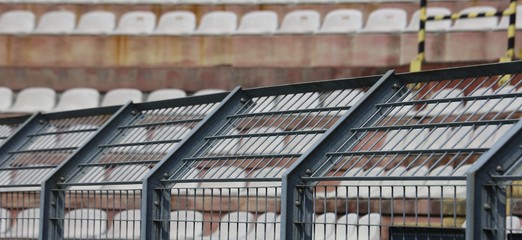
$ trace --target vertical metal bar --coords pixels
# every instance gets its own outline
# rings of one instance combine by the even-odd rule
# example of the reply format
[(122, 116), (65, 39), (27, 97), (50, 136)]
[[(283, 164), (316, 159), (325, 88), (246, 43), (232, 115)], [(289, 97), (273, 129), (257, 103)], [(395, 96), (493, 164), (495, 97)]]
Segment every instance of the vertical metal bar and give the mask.
[(76, 153), (71, 156), (48, 177), (42, 184), (42, 189), (40, 197), (40, 235), (39, 239), (63, 239), (63, 220), (65, 209), (65, 191), (52, 191), (59, 189), (58, 183), (64, 180), (67, 176), (73, 172), (75, 166), (82, 163), (97, 149), (99, 145), (105, 142), (113, 133), (117, 132), (117, 127), (126, 122), (139, 112), (131, 102), (121, 107), (101, 128), (100, 127), (97, 131)]
[(419, 23), (418, 40), (418, 50), (416, 59), (411, 62), (410, 67), (410, 72), (414, 72), (421, 71), (425, 56), (425, 41), (426, 33), (427, 11), (427, 0), (421, 0), (420, 3), (420, 7), (419, 11), (420, 15)]
[[(142, 213), (141, 217), (142, 221), (141, 230), (141, 239), (147, 240), (156, 239), (169, 239), (169, 229), (170, 225), (167, 219), (161, 219), (162, 216), (167, 217), (170, 215), (170, 191), (162, 191), (170, 187), (165, 185), (160, 181), (165, 178), (171, 178), (174, 171), (179, 173), (178, 169), (183, 165), (182, 161), (184, 157), (190, 156), (204, 144), (204, 138), (219, 130), (222, 125), (227, 121), (226, 116), (236, 112), (245, 104), (249, 103), (249, 96), (240, 88), (236, 88), (224, 99), (216, 109), (202, 120), (182, 142), (177, 145), (176, 149), (172, 151), (146, 175), (143, 181), (143, 186), (141, 208)], [(161, 221), (154, 221), (159, 218)]]
[[(506, 53), (502, 58), (501, 56), (500, 62), (509, 62), (513, 60), (515, 56), (515, 50), (516, 22), (516, 18), (517, 0), (510, 0), (510, 2), (509, 7), (507, 11), (509, 12), (509, 24), (507, 34), (507, 49)], [(510, 79), (510, 75), (505, 75), (499, 82), (500, 86), (504, 85), (509, 84)]]
[(505, 202), (495, 201), (501, 189), (496, 189), (499, 185), (495, 183), (491, 176), (503, 174), (505, 170), (512, 168), (514, 164), (521, 164), (517, 162), (522, 154), (522, 150), (520, 147), (522, 143), (522, 119), (500, 139), (489, 151), (482, 155), (472, 167), (467, 171), (467, 194), (466, 219), (466, 239), (470, 240), (479, 239), (505, 239), (505, 219), (506, 209)]
[(390, 70), (370, 89), (359, 103), (355, 105), (341, 117), (335, 125), (329, 130), (305, 153), (300, 158), (283, 176), (282, 181), (281, 216), (281, 239), (311, 239), (313, 228), (312, 224), (303, 224), (304, 220), (311, 219), (312, 213), (312, 194), (309, 189), (313, 183), (305, 183), (302, 178), (314, 172), (322, 171), (316, 168), (322, 164), (316, 161), (326, 154), (329, 150), (334, 149), (342, 143), (339, 139), (343, 139), (350, 134), (352, 128), (359, 127), (364, 123), (370, 121), (374, 110), (373, 106), (378, 103), (388, 99), (395, 95), (395, 89), (400, 89), (403, 84), (394, 77), (394, 71)]

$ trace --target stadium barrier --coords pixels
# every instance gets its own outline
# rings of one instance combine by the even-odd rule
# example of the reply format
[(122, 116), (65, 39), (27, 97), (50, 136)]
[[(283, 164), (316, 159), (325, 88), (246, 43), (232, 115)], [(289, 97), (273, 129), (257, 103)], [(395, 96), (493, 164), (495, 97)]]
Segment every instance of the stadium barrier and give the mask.
[[(515, 177), (520, 148), (516, 140), (522, 132), (520, 123), (522, 62), (511, 62), (396, 75), (392, 70), (381, 76), (336, 80), (250, 89), (237, 88), (226, 93), (112, 107), (34, 115), (27, 119), (21, 118), (1, 120), (0, 125), (22, 126), (0, 146), (1, 172), (10, 172), (1, 187), (0, 238), (9, 239), (297, 239), (401, 239), (407, 236), (441, 236), (452, 239), (478, 239), (476, 233), (484, 234), (481, 239), (503, 236), (508, 228), (503, 219), (521, 214), (516, 207), (504, 207), (517, 202), (517, 181), (506, 180)], [(502, 170), (496, 175), (490, 174), (492, 164)], [(498, 85), (505, 76), (509, 76), (509, 85)], [(492, 190), (491, 185), (510, 186)], [(492, 206), (478, 209), (476, 204)], [(465, 219), (468, 228), (461, 228)]]
[[(518, 131), (522, 96), (519, 89), (522, 65), (515, 63), (493, 65), (477, 68), (473, 67), (405, 74), (387, 73), (357, 105), (306, 154), (283, 176), (283, 206), (287, 206), (282, 214), (282, 239), (402, 239), (407, 236), (415, 236), (407, 239), (463, 239), (466, 232), (466, 239), (490, 239), (485, 235), (475, 237), (469, 232), (482, 230), (489, 218), (472, 227), (460, 229), (464, 221), (471, 218), (470, 210), (482, 211), (471, 207), (472, 201), (486, 201), (487, 197), (473, 188), (470, 171), (480, 165), (490, 148), (495, 149), (506, 135)], [(506, 212), (498, 211), (489, 212), (496, 219), (505, 218)], [(511, 76), (510, 81), (515, 85), (498, 85), (505, 76)], [(507, 158), (496, 158), (495, 161), (504, 162)], [(503, 198), (496, 193), (488, 197)], [(425, 231), (418, 228), (433, 230)]]

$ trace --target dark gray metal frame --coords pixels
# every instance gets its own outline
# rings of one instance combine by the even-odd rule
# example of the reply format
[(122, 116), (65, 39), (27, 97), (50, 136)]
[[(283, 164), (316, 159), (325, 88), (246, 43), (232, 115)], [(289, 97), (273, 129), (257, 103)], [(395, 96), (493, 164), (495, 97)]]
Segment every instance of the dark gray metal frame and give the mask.
[[(437, 80), (520, 73), (522, 72), (522, 62), (514, 62), (412, 73), (399, 74), (389, 71), (384, 75), (371, 77), (250, 89), (244, 90), (239, 87), (228, 93), (138, 104), (131, 103), (121, 106), (83, 110), (82, 115), (87, 114), (114, 113), (110, 119), (80, 148), (62, 164), (52, 172), (42, 185), (41, 203), (40, 239), (63, 239), (63, 219), (65, 203), (63, 191), (52, 191), (65, 187), (59, 184), (72, 172), (74, 167), (85, 162), (88, 156), (117, 131), (117, 127), (128, 121), (141, 110), (221, 101), (216, 109), (207, 115), (174, 150), (170, 151), (145, 177), (142, 182), (143, 187), (141, 208), (142, 212), (141, 239), (169, 239), (169, 225), (157, 220), (161, 216), (169, 216), (170, 206), (170, 196), (168, 191), (160, 191), (176, 183), (172, 181), (162, 181), (168, 178), (175, 178), (173, 171), (181, 166), (182, 158), (195, 152), (203, 145), (205, 136), (217, 132), (228, 114), (235, 113), (245, 104), (249, 104), (249, 99), (256, 97), (310, 92), (310, 89), (319, 90), (333, 90), (344, 87), (363, 88), (372, 86), (365, 96), (345, 113), (282, 177), (282, 206), (281, 239), (310, 239), (312, 235), (311, 226), (304, 224), (304, 219), (309, 219), (313, 214), (311, 209), (301, 206), (309, 206), (312, 198), (310, 189), (316, 180), (310, 181), (304, 180), (311, 172), (322, 173), (326, 168), (317, 169), (322, 165), (315, 160), (339, 145), (350, 134), (351, 130), (373, 121), (372, 114), (378, 104), (394, 96), (399, 97), (397, 91), (407, 85)], [(522, 153), (519, 142), (522, 137), (522, 121), (519, 121), (502, 139), (480, 158), (468, 172), (468, 199), (474, 199), (467, 204), (467, 239), (488, 238), (504, 239), (504, 217), (494, 213), (505, 213), (505, 205), (491, 206), (491, 199), (502, 197), (495, 195), (496, 191), (486, 191), (491, 182), (503, 181), (502, 173), (519, 167), (517, 162)], [(79, 111), (42, 114), (38, 113), (28, 117), (14, 118), (0, 121), (26, 121), (0, 148), (0, 156), (23, 144), (23, 138), (49, 119), (78, 116)], [(483, 231), (486, 224), (493, 221), (500, 223), (500, 230), (493, 232)]]
[(158, 108), (182, 106), (194, 104), (218, 102), (228, 93), (220, 93), (205, 96), (185, 98), (137, 104), (129, 103), (122, 106), (115, 106), (118, 110), (92, 137), (87, 143), (59, 167), (42, 183), (41, 206), (40, 239), (63, 239), (63, 220), (65, 204), (65, 195), (64, 191), (54, 191), (52, 190), (63, 188), (58, 183), (63, 182), (69, 174), (73, 173), (74, 167), (87, 161), (89, 156), (95, 152), (100, 144), (107, 141), (114, 133), (118, 131), (118, 126), (123, 125), (129, 121), (141, 110), (156, 109)]
[[(230, 114), (238, 114), (236, 111), (240, 109), (243, 104), (248, 104), (250, 98), (274, 96), (286, 94), (295, 94), (309, 92), (312, 88), (315, 91), (329, 91), (347, 88), (366, 88), (370, 87), (378, 81), (381, 76), (373, 76), (350, 79), (342, 79), (329, 81), (269, 87), (250, 89), (244, 90), (237, 88), (233, 91), (229, 95), (216, 110), (203, 121), (191, 133), (177, 148), (170, 156), (160, 163), (155, 166), (145, 178), (143, 182), (142, 203), (142, 239), (169, 239), (169, 224), (161, 223), (153, 220), (156, 219), (161, 219), (161, 216), (169, 216), (170, 210), (170, 192), (160, 190), (173, 186), (175, 182), (162, 183), (162, 180), (176, 178), (172, 173), (177, 169), (182, 166), (182, 158), (191, 155), (203, 145), (205, 136), (212, 134), (219, 130), (222, 124), (226, 122), (226, 116)], [(220, 181), (218, 179), (210, 181)]]
[[(287, 206), (282, 213), (281, 239), (312, 239), (311, 225), (305, 228), (304, 219), (310, 219), (312, 215), (311, 209), (302, 210), (302, 206), (311, 206), (312, 196), (309, 187), (313, 186), (314, 182), (306, 182), (302, 179), (314, 172), (321, 174), (322, 169), (317, 169), (322, 165), (317, 160), (329, 151), (338, 147), (341, 139), (346, 140), (346, 136), (349, 136), (351, 129), (359, 127), (364, 123), (370, 123), (375, 120), (370, 119), (376, 104), (384, 102), (395, 94), (396, 90), (406, 85), (438, 80), (466, 78), (477, 76), (503, 75), (522, 72), (522, 62), (514, 62), (467, 67), (402, 74), (395, 74), (391, 71), (384, 75), (379, 82), (370, 89), (363, 99), (342, 117), (335, 126), (325, 133), (321, 139), (305, 154), (298, 161), (283, 177), (283, 188), (282, 205)], [(468, 214), (467, 219), (485, 219), (476, 212), (480, 205), (477, 201), (483, 201), (484, 196), (475, 191), (475, 195), (467, 194), (475, 198), (474, 206), (468, 205), (467, 213), (475, 211), (475, 218)], [(480, 223), (472, 224), (468, 222), (467, 232), (481, 231)], [(487, 180), (475, 181), (475, 190), (484, 186)], [(468, 184), (472, 181), (468, 176)], [(495, 148), (501, 147), (500, 142)], [(483, 178), (485, 173), (481, 173)], [(479, 239), (471, 237), (470, 239)]]
[(505, 170), (519, 169), (521, 164), (519, 160), (522, 155), (522, 119), (512, 128), (487, 152), (478, 159), (476, 164), (469, 169), (467, 173), (467, 186), (468, 184), (467, 198), (472, 200), (467, 205), (466, 230), (467, 228), (466, 239), (505, 239), (506, 221), (506, 189), (502, 189), (500, 184), (495, 184), (504, 181), (510, 181), (509, 177), (503, 178), (504, 174), (508, 176), (511, 174)]

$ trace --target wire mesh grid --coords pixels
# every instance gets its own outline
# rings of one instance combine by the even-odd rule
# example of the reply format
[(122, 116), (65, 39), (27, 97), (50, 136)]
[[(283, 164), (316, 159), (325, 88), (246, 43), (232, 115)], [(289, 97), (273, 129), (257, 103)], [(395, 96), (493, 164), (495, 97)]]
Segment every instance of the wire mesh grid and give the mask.
[[(344, 114), (365, 94), (365, 87), (345, 84), (345, 86), (309, 88), (305, 91), (287, 90), (283, 93), (275, 93), (266, 89), (262, 90), (244, 90), (250, 98), (244, 100), (240, 107), (225, 116), (212, 132), (205, 136), (201, 145), (196, 147), (192, 154), (183, 156), (181, 160), (181, 167), (172, 170), (171, 175), (162, 181), (165, 187), (157, 189), (171, 196), (170, 208), (158, 219), (170, 227), (170, 239), (280, 239), (281, 177), (292, 164), (305, 152)], [(368, 80), (366, 87), (372, 86)]]
[[(379, 103), (368, 107), (371, 115), (360, 126), (352, 128), (338, 145), (324, 154), (315, 168), (304, 177), (302, 188), (311, 200), (300, 205), (304, 212), (311, 212), (300, 220), (296, 218), (295, 223), (310, 227), (313, 239), (388, 239), (390, 227), (424, 227), (428, 229), (439, 228), (460, 228), (466, 216), (466, 170), (519, 120), (522, 103), (521, 75), (478, 75), (467, 78), (449, 78), (431, 81), (415, 82), (402, 86), (396, 85), (392, 96), (380, 99)], [(445, 239), (461, 239), (462, 235), (445, 235)]]
[(63, 238), (68, 239), (136, 239), (140, 238), (141, 213), (140, 209), (142, 189), (142, 179), (154, 165), (159, 162), (182, 141), (199, 122), (216, 107), (219, 102), (216, 97), (207, 99), (200, 97), (198, 101), (204, 103), (184, 104), (171, 100), (149, 104), (132, 105), (137, 109), (129, 117), (110, 134), (106, 136), (106, 141), (96, 145), (89, 156), (66, 173), (62, 182), (58, 183), (59, 189), (53, 189), (53, 193), (64, 195), (64, 209), (57, 209), (52, 215), (55, 220), (63, 223)]
[(40, 185), (53, 170), (72, 155), (75, 150), (80, 147), (110, 118), (111, 114), (107, 113), (93, 114), (86, 111), (80, 111), (70, 116), (54, 114), (41, 115), (37, 118), (38, 122), (25, 127), (33, 129), (27, 135), (21, 136), (20, 143), (15, 149), (5, 152), (0, 158), (0, 171), (1, 179), (0, 201), (1, 225), (0, 230), (2, 238), (13, 239), (37, 239), (39, 234)]
[(19, 117), (17, 118), (8, 118), (0, 119), (0, 147), (14, 132), (18, 131), (17, 130), (27, 118), (28, 117)]

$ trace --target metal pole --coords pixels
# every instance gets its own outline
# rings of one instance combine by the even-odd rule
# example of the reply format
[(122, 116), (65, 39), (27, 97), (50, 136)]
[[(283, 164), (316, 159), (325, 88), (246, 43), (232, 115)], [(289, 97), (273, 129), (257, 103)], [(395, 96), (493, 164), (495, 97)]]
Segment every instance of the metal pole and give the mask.
[(423, 62), (425, 57), (425, 42), (426, 32), (427, 8), (427, 0), (421, 0), (420, 3), (420, 18), (418, 36), (418, 51), (416, 59), (411, 62), (410, 65), (410, 72), (414, 72), (421, 71)]
[[(513, 60), (515, 55), (515, 44), (516, 28), (515, 23), (516, 25), (516, 16), (517, 0), (510, 0), (510, 4), (508, 9), (504, 12), (504, 15), (507, 15), (506, 12), (510, 15), (509, 16), (508, 37), (507, 50), (506, 55), (500, 58), (500, 62), (509, 62)], [(499, 81), (499, 85), (504, 85), (509, 84), (509, 80), (511, 79), (511, 75), (506, 75)]]

